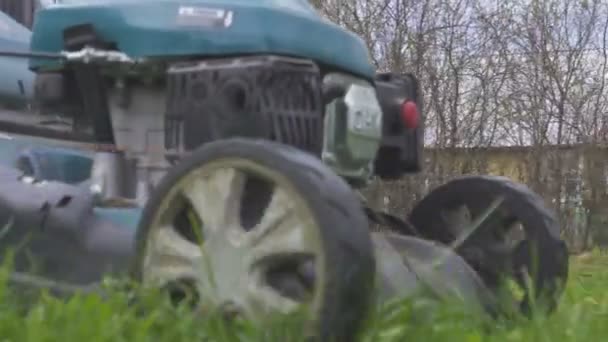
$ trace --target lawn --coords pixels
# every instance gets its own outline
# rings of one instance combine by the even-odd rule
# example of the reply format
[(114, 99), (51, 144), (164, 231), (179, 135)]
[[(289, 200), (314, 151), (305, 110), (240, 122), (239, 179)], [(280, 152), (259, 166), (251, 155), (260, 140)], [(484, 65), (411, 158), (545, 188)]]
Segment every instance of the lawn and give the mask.
[[(4, 286), (0, 286), (0, 341), (33, 342), (56, 341), (120, 342), (151, 341), (295, 341), (302, 333), (285, 321), (276, 324), (270, 329), (259, 329), (245, 322), (236, 322), (229, 326), (219, 319), (210, 317), (205, 319), (189, 313), (185, 308), (173, 308), (152, 294), (143, 297), (137, 306), (130, 305), (130, 299), (126, 292), (117, 292), (104, 299), (97, 295), (81, 295), (62, 301), (43, 295), (32, 304), (24, 306), (21, 299)], [(395, 303), (378, 309), (372, 316), (364, 335), (364, 341), (461, 341), (466, 342), (489, 341), (601, 341), (608, 337), (608, 300), (605, 289), (608, 282), (608, 256), (597, 251), (580, 257), (572, 257), (571, 275), (568, 287), (560, 307), (554, 315), (515, 322), (488, 322), (470, 315), (457, 306), (433, 307), (431, 302), (423, 301)]]

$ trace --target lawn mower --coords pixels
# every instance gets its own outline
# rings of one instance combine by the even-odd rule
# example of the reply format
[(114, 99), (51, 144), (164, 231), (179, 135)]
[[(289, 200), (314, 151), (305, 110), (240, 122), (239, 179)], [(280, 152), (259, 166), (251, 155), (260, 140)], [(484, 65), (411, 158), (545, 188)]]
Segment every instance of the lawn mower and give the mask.
[(275, 314), (305, 310), (304, 332), (320, 340), (353, 341), (375, 302), (426, 294), (438, 299), (462, 299), (465, 305), (498, 314), (506, 278), (524, 289), (510, 299), (525, 313), (542, 303), (547, 310), (555, 309), (568, 274), (568, 255), (555, 214), (528, 187), (498, 176), (461, 176), (433, 190), (408, 212), (395, 216), (372, 208), (359, 193), (372, 179), (393, 180), (422, 171), (424, 121), (421, 90), (414, 74), (376, 73), (366, 44), (357, 36), (322, 18), (306, 0), (64, 0), (45, 3), (37, 12), (31, 33), (7, 16), (1, 16), (0, 87), (7, 102), (27, 104), (29, 109), (0, 115), (2, 162), (0, 169), (0, 246), (3, 256), (13, 249), (14, 281), (35, 277), (82, 288), (101, 282), (106, 276), (126, 276), (144, 287), (164, 289), (178, 302), (187, 289), (197, 294), (196, 306), (234, 313), (258, 322)]

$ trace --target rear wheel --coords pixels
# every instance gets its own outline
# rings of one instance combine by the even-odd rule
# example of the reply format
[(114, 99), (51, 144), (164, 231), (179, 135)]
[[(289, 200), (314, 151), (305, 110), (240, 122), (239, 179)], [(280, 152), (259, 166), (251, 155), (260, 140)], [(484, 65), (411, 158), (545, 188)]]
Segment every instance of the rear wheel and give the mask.
[(515, 289), (511, 288), (508, 299), (513, 300), (524, 313), (529, 313), (534, 301), (536, 309), (551, 311), (556, 307), (568, 276), (568, 254), (566, 246), (560, 237), (560, 230), (557, 218), (545, 205), (543, 199), (525, 186), (503, 177), (485, 176), (466, 176), (451, 181), (433, 190), (414, 207), (409, 217), (410, 222), (423, 237), (450, 245), (477, 271), (488, 287), (503, 295), (504, 284), (512, 280), (511, 285), (518, 285)]
[[(313, 156), (291, 147), (268, 141), (241, 139), (231, 139), (209, 143), (192, 153), (166, 175), (146, 205), (137, 233), (137, 259), (134, 275), (143, 285), (174, 288), (176, 284), (188, 286), (196, 293), (194, 305), (204, 310), (217, 309), (260, 321), (274, 313), (291, 313), (303, 308), (307, 317), (305, 324), (310, 334), (321, 339), (352, 340), (367, 312), (373, 296), (374, 261), (367, 219), (356, 195), (345, 182)], [(172, 292), (178, 298), (180, 293)]]

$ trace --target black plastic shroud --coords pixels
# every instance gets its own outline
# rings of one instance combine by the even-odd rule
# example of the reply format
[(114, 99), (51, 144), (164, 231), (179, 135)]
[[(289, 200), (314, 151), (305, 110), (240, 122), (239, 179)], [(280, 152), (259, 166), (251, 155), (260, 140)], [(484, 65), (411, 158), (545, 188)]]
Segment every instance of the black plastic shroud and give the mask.
[(323, 113), (324, 109), (321, 91), (321, 77), (318, 66), (313, 61), (277, 56), (247, 56), (243, 57), (177, 63), (171, 66), (168, 71), (167, 88), (167, 109), (165, 119), (165, 147), (170, 151), (190, 151), (207, 142), (232, 137), (249, 137), (262, 138), (281, 142), (320, 156), (322, 148), (323, 134)]

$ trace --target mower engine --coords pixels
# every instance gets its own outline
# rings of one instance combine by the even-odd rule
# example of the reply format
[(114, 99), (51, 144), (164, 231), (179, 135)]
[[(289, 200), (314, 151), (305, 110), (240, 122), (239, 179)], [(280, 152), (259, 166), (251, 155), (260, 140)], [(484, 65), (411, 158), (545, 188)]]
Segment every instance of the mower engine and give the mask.
[(295, 147), (319, 157), (339, 175), (356, 185), (365, 185), (374, 173), (384, 178), (396, 178), (408, 171), (419, 171), (421, 129), (418, 125), (416, 78), (409, 75), (402, 78), (387, 74), (378, 76), (376, 84), (346, 73), (324, 70), (311, 60), (268, 55), (210, 60), (173, 64), (168, 71), (166, 98), (167, 103), (164, 118), (165, 146), (169, 154), (178, 156), (185, 151), (190, 151), (208, 142), (237, 136), (267, 139)]
[[(157, 60), (144, 66), (135, 66), (127, 72), (110, 64), (99, 69), (81, 65), (61, 72), (40, 72), (36, 78), (37, 99), (43, 110), (56, 111), (58, 103), (60, 111), (70, 113), (75, 119), (75, 127), (94, 130), (100, 152), (122, 159), (120, 170), (102, 170), (96, 173), (100, 179), (126, 174), (123, 178), (138, 182), (106, 182), (121, 187), (123, 196), (134, 197), (137, 184), (155, 185), (171, 166), (187, 153), (209, 142), (232, 137), (259, 138), (283, 143), (315, 155), (355, 187), (365, 186), (374, 174), (384, 179), (396, 179), (404, 173), (419, 171), (423, 131), (418, 106), (418, 85), (413, 75), (380, 74), (370, 80), (323, 66), (309, 59), (269, 55), (203, 59), (185, 55), (177, 61), (171, 58)], [(103, 40), (93, 26), (88, 24), (71, 27), (64, 32), (64, 44), (69, 51), (78, 51), (86, 47), (106, 48), (112, 44)], [(117, 193), (107, 188), (106, 192)]]

